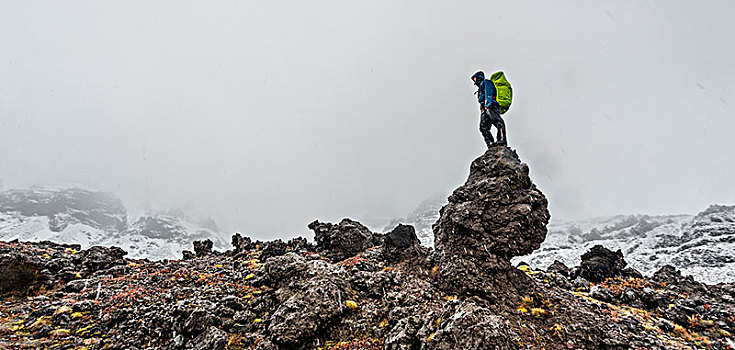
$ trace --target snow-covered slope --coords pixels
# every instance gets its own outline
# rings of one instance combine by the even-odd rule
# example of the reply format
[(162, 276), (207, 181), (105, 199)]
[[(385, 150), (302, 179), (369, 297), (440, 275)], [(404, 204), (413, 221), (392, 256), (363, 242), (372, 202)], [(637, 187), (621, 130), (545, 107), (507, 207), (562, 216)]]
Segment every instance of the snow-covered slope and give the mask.
[[(546, 239), (538, 250), (527, 256), (515, 258), (514, 263), (525, 262), (536, 268), (546, 269), (556, 259), (570, 266), (579, 266), (581, 255), (595, 245), (599, 244), (613, 250), (620, 249), (629, 265), (649, 276), (665, 265), (673, 265), (685, 274), (691, 274), (698, 280), (708, 283), (735, 282), (735, 206), (713, 205), (697, 215), (621, 215), (566, 222), (553, 220), (548, 226), (549, 231)], [(432, 225), (439, 217), (439, 211), (446, 201), (443, 196), (437, 195), (422, 202), (417, 209), (405, 219), (394, 220), (385, 230), (390, 230), (399, 222), (414, 226), (423, 245), (433, 247)]]
[(516, 258), (514, 262), (523, 261), (537, 268), (546, 268), (556, 259), (570, 266), (575, 266), (579, 264), (580, 255), (595, 245), (599, 244), (613, 250), (620, 249), (629, 265), (637, 269), (646, 275), (650, 275), (665, 265), (673, 265), (685, 274), (691, 274), (698, 280), (708, 283), (731, 282), (735, 281), (735, 206), (726, 206), (714, 205), (697, 215), (669, 215), (659, 216), (637, 215), (622, 215), (575, 222), (552, 222), (546, 239), (539, 249), (528, 256)]
[(130, 225), (126, 231), (112, 235), (106, 240), (104, 245), (111, 245), (118, 246), (129, 252), (131, 257), (143, 257), (156, 260), (161, 259), (181, 258), (183, 250), (192, 250), (192, 243), (197, 240), (209, 239), (213, 241), (214, 248), (218, 250), (225, 250), (230, 247), (218, 233), (202, 226), (173, 216), (162, 214), (152, 214), (140, 218)]
[(224, 250), (230, 247), (212, 220), (193, 220), (179, 211), (166, 214), (153, 213), (142, 216), (133, 223), (128, 223), (126, 210), (118, 198), (113, 194), (78, 188), (45, 188), (35, 187), (25, 190), (12, 190), (0, 192), (0, 240), (42, 241), (46, 240), (60, 243), (79, 244), (84, 248), (96, 245), (109, 246), (118, 246), (126, 250), (131, 258), (166, 259), (180, 259), (184, 250), (191, 250), (194, 240), (211, 239), (215, 249)]

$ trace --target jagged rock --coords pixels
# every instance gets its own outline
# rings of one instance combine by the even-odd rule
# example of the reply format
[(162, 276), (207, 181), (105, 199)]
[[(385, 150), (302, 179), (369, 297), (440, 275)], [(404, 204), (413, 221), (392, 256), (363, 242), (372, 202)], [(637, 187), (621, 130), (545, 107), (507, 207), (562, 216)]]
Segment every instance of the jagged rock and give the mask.
[(344, 303), (349, 295), (347, 291), (346, 284), (342, 277), (322, 276), (306, 281), (299, 291), (280, 304), (270, 317), (270, 323), (267, 329), (272, 336), (272, 340), (286, 348), (298, 348), (305, 342), (322, 332), (346, 310)]
[(250, 237), (244, 237), (238, 233), (235, 233), (232, 237), (231, 243), (234, 248), (235, 252), (248, 251), (254, 249), (254, 245)]
[(85, 267), (89, 269), (91, 272), (108, 269), (114, 266), (127, 264), (123, 257), (128, 254), (122, 249), (118, 247), (111, 247), (93, 246), (81, 253), (82, 258), (84, 259), (83, 263)]
[(590, 290), (590, 282), (584, 278), (580, 276), (578, 276), (572, 281), (573, 287), (578, 291), (586, 292)]
[(191, 260), (195, 258), (196, 256), (194, 252), (186, 250), (183, 250), (182, 252), (182, 256), (183, 260)]
[(39, 282), (40, 277), (38, 264), (25, 256), (13, 254), (0, 255), (0, 282), (0, 295), (8, 293), (14, 293), (24, 295), (32, 291), (36, 287)]
[(623, 270), (627, 264), (623, 258), (623, 253), (619, 250), (614, 252), (600, 245), (596, 245), (587, 252), (583, 254), (581, 263), (576, 273), (580, 276), (591, 282), (600, 282), (608, 278), (622, 276)]
[(206, 331), (202, 333), (193, 340), (194, 347), (192, 348), (195, 350), (223, 350), (227, 348), (228, 337), (227, 333), (213, 326), (209, 326)]
[(657, 282), (662, 282), (666, 283), (667, 288), (672, 288), (683, 292), (692, 293), (692, 292), (707, 293), (708, 291), (707, 287), (703, 284), (694, 280), (694, 279), (691, 275), (683, 276), (679, 270), (670, 265), (666, 265), (654, 273), (651, 279)]
[(358, 271), (351, 277), (350, 281), (356, 290), (363, 292), (368, 297), (373, 297), (378, 298), (383, 296), (386, 294), (386, 290), (390, 290), (390, 287), (396, 284), (395, 278), (394, 274), (389, 271), (382, 270), (377, 272)]
[(388, 332), (385, 342), (385, 350), (410, 350), (419, 349), (421, 344), (419, 339), (416, 337), (418, 331), (421, 327), (421, 319), (416, 316), (410, 316), (399, 320), (395, 326)]
[(555, 261), (546, 269), (550, 273), (556, 273), (568, 278), (570, 275), (571, 269), (563, 263), (557, 260), (553, 260)]
[(211, 240), (208, 239), (201, 241), (193, 241), (194, 251), (197, 257), (202, 257), (208, 255), (212, 253), (213, 242)]
[(286, 253), (287, 247), (286, 243), (279, 239), (275, 240), (269, 241), (262, 244), (262, 251), (260, 257), (264, 261), (271, 257), (280, 256)]
[(493, 147), (472, 163), (468, 180), (464, 185), (456, 189), (449, 198), (449, 203), (442, 208), (439, 220), (434, 224), (435, 240), (435, 257), (439, 271), (439, 286), (448, 293), (482, 295), (491, 299), (508, 299), (532, 287), (532, 282), (524, 273), (514, 268), (508, 260), (514, 256), (527, 254), (538, 248), (546, 235), (546, 225), (550, 217), (547, 207), (547, 200), (530, 180), (528, 166), (520, 161), (515, 151), (505, 147)]
[(613, 302), (614, 298), (612, 294), (608, 289), (603, 287), (599, 285), (595, 285), (591, 287), (589, 292), (591, 297), (592, 297), (601, 301), (609, 302)]
[(507, 319), (492, 312), (488, 309), (469, 301), (460, 304), (447, 320), (443, 322), (433, 334), (431, 341), (427, 341), (422, 349), (443, 350), (466, 349), (517, 349), (517, 334), (512, 334), (510, 324)]
[(88, 286), (89, 280), (87, 279), (78, 279), (80, 280), (76, 280), (68, 282), (64, 289), (69, 292), (73, 292), (76, 293), (80, 292), (85, 288)]
[(184, 323), (182, 328), (179, 330), (184, 334), (198, 334), (209, 328), (209, 326), (218, 326), (220, 323), (220, 319), (206, 310), (199, 308), (191, 312), (191, 313)]
[(416, 234), (413, 226), (400, 224), (390, 232), (383, 236), (383, 258), (388, 262), (396, 262), (425, 255), (425, 248), (423, 248)]
[(291, 252), (284, 255), (271, 258), (264, 262), (264, 270), (268, 281), (273, 285), (279, 287), (284, 286), (297, 279), (304, 277), (310, 269), (306, 259), (296, 253)]
[(316, 221), (309, 224), (308, 228), (314, 231), (317, 251), (334, 262), (337, 262), (356, 255), (375, 245), (372, 232), (369, 229), (358, 222), (345, 218), (337, 225), (330, 223), (323, 223)]
[(287, 246), (296, 251), (312, 251), (316, 248), (311, 244), (310, 244), (306, 238), (300, 237), (296, 237), (288, 241)]

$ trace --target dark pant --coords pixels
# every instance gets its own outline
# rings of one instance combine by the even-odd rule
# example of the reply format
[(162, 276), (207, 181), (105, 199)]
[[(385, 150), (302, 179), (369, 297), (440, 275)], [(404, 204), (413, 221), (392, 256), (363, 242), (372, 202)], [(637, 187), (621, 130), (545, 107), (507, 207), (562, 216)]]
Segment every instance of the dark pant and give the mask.
[(480, 118), (480, 130), (488, 147), (491, 147), (494, 141), (491, 131), (491, 126), (495, 126), (497, 129), (497, 138), (499, 143), (507, 143), (504, 121), (502, 119), (497, 108), (494, 104), (491, 108), (482, 110)]

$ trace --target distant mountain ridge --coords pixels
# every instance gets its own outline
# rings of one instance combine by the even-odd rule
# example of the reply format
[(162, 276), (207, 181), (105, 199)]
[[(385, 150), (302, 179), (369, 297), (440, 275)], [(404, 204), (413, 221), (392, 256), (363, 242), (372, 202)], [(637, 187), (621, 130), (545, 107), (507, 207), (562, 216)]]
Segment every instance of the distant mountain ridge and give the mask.
[[(619, 215), (572, 221), (560, 221), (552, 219), (548, 226), (548, 235), (540, 248), (529, 255), (513, 258), (514, 263), (525, 262), (536, 268), (547, 269), (556, 259), (569, 266), (579, 265), (579, 254), (598, 244), (613, 250), (621, 249), (630, 266), (649, 276), (665, 265), (673, 265), (684, 273), (693, 275), (696, 279), (710, 284), (735, 281), (735, 206), (712, 205), (697, 215)], [(385, 230), (389, 230), (399, 222), (415, 226), (417, 235), (424, 246), (433, 247), (433, 224), (439, 217), (439, 211), (446, 202), (445, 197), (434, 196), (422, 202), (407, 218), (394, 220)]]
[(696, 279), (710, 284), (735, 281), (735, 206), (713, 205), (697, 215), (621, 215), (582, 221), (550, 223), (547, 238), (540, 249), (527, 256), (517, 258), (517, 261), (523, 261), (538, 268), (546, 268), (556, 259), (570, 266), (578, 262), (578, 252), (586, 250), (598, 244), (614, 250), (620, 249), (631, 266), (648, 276), (667, 264), (674, 266), (685, 274), (693, 275)]
[(63, 188), (43, 187), (32, 187), (28, 189), (14, 189), (0, 192), (0, 240), (9, 241), (16, 239), (24, 241), (42, 241), (47, 240), (59, 243), (80, 244), (85, 248), (96, 245), (121, 247), (128, 251), (131, 258), (166, 259), (181, 259), (182, 251), (189, 249), (194, 241), (208, 239), (212, 240), (216, 249), (226, 249), (230, 246), (222, 237), (212, 219), (196, 220), (189, 218), (180, 211), (172, 211), (168, 213), (147, 213), (133, 222), (128, 222), (127, 210), (117, 196), (111, 193), (76, 187)]

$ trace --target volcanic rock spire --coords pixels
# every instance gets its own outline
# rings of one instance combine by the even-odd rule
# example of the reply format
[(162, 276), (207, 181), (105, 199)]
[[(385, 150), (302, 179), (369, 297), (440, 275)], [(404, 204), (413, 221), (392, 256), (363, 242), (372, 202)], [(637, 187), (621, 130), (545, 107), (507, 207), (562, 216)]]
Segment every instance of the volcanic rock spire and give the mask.
[(539, 247), (545, 238), (550, 217), (547, 207), (547, 199), (530, 180), (528, 166), (521, 162), (516, 152), (506, 147), (493, 147), (471, 164), (469, 177), (464, 185), (456, 189), (448, 198), (449, 203), (441, 209), (439, 220), (434, 224), (436, 259), (440, 280), (440, 286), (446, 293), (483, 296), (493, 303), (522, 292), (532, 285), (531, 280), (522, 272), (514, 268), (509, 261), (512, 257), (528, 254)]

